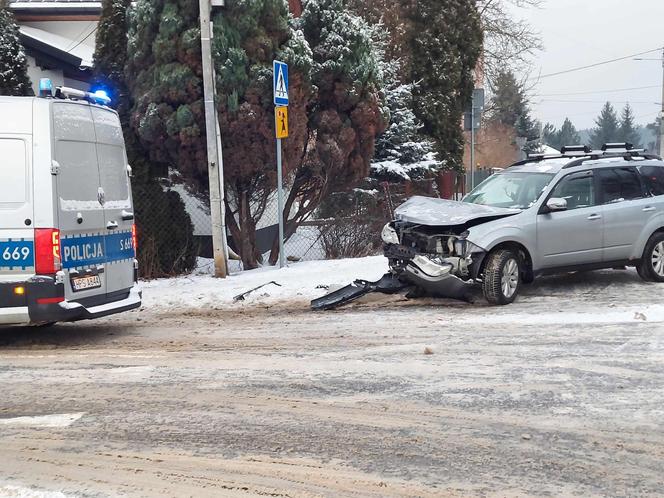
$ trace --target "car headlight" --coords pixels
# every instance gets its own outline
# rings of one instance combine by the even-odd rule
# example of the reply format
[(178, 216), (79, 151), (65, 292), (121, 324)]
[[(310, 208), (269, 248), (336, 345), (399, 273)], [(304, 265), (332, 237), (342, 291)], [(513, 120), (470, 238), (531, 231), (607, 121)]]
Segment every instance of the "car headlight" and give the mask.
[(385, 244), (398, 244), (400, 243), (398, 235), (395, 229), (389, 223), (384, 226), (381, 234), (381, 238)]

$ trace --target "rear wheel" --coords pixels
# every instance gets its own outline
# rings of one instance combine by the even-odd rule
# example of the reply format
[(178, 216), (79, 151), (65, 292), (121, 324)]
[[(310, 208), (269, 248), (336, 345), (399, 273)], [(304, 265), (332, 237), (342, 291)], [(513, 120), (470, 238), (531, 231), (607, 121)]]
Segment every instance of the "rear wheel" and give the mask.
[(659, 282), (664, 282), (664, 233), (660, 232), (653, 235), (646, 245), (642, 259), (637, 269), (639, 276), (646, 281)]
[(521, 283), (522, 265), (520, 258), (515, 252), (507, 249), (500, 249), (491, 253), (488, 258), (484, 272), (483, 287), (484, 296), (490, 304), (501, 305), (505, 305), (514, 302), (519, 292)]

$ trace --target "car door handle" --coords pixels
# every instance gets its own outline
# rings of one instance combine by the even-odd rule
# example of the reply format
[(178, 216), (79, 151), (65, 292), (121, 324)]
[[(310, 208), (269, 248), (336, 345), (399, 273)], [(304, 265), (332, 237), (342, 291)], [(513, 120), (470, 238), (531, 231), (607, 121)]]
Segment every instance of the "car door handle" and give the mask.
[(599, 220), (603, 217), (601, 215), (597, 214), (593, 214), (589, 216), (588, 217), (587, 219), (591, 221)]
[(118, 228), (118, 223), (114, 221), (109, 221), (106, 226), (107, 229), (110, 230), (114, 230)]
[(656, 211), (656, 207), (650, 206), (649, 206), (642, 209), (643, 212), (652, 212)]
[(124, 210), (121, 212), (121, 216), (123, 221), (129, 221), (134, 219), (134, 214), (133, 212), (129, 212), (125, 210)]

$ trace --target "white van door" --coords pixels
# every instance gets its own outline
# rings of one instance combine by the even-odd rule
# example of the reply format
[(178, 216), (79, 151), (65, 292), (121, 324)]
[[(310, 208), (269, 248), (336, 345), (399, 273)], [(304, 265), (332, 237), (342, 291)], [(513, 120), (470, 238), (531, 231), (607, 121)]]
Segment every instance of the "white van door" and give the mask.
[(100, 182), (103, 201), (105, 227), (106, 261), (105, 273), (106, 277), (106, 291), (109, 299), (122, 298), (134, 283), (134, 260), (135, 256), (133, 234), (134, 217), (128, 168), (123, 135), (119, 119), (116, 113), (105, 108), (91, 107), (95, 127), (97, 146), (96, 148), (100, 175)]
[(90, 105), (64, 101), (52, 103), (54, 134), (54, 157), (57, 170), (57, 196), (62, 266), (65, 273), (65, 300), (83, 302), (90, 305), (105, 301), (107, 288), (105, 270), (106, 255), (105, 242), (106, 226), (103, 205), (103, 201), (97, 157), (95, 128)]
[(34, 274), (34, 229), (33, 225), (34, 215), (31, 182), (32, 175), (31, 160), (31, 139), (29, 135), (15, 135), (2, 133), (0, 137), (0, 279), (5, 280), (21, 279)]

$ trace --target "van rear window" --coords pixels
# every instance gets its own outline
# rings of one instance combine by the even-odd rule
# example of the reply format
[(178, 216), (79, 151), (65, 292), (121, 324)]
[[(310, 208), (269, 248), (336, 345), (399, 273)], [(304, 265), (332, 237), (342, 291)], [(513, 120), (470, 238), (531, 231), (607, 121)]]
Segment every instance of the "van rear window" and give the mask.
[(25, 203), (28, 199), (28, 172), (26, 144), (23, 140), (19, 139), (0, 138), (0, 204), (9, 203), (15, 204), (20, 203)]
[(101, 181), (101, 185), (105, 192), (107, 201), (124, 201), (124, 203), (119, 204), (115, 207), (130, 208), (129, 182), (127, 172), (125, 154), (123, 147), (103, 144), (97, 144), (97, 152), (99, 163), (99, 168)]

